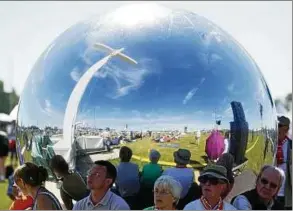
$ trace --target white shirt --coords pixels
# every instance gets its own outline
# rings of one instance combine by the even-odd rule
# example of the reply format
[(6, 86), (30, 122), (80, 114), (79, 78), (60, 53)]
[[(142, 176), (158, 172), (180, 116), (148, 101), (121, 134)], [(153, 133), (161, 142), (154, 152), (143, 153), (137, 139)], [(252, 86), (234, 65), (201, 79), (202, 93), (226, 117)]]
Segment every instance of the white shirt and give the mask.
[[(205, 210), (204, 206), (203, 205), (200, 200), (200, 199), (193, 201), (189, 203), (185, 206), (183, 210)], [(223, 210), (238, 210), (235, 207), (228, 203), (224, 201), (223, 202)]]
[(224, 140), (224, 146), (225, 146), (223, 154), (226, 153), (230, 152), (229, 151), (229, 139), (227, 138), (225, 139)]
[[(283, 154), (285, 163), (283, 163), (279, 165), (277, 166), (284, 171), (284, 175), (286, 175), (287, 165), (287, 158), (288, 142), (289, 144), (288, 140), (286, 140), (282, 147), (283, 151)], [(284, 178), (282, 185), (279, 191), (278, 196), (284, 196), (285, 188), (285, 184), (286, 178)]]
[(201, 132), (199, 131), (197, 131), (197, 138), (200, 138), (201, 134)]

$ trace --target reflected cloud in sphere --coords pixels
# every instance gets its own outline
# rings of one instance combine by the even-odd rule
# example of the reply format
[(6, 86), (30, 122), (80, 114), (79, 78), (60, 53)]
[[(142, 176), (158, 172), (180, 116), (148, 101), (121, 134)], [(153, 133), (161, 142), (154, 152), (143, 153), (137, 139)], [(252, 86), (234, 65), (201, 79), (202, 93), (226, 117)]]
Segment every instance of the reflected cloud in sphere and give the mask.
[[(276, 144), (276, 117), (274, 105), (269, 89), (257, 65), (245, 50), (227, 33), (208, 20), (192, 12), (170, 9), (153, 4), (139, 4), (122, 7), (106, 15), (76, 24), (59, 36), (44, 52), (37, 61), (26, 82), (19, 106), (18, 127), (19, 150), (25, 160), (31, 160), (40, 165), (48, 166), (51, 155), (62, 154), (70, 163), (72, 168), (77, 169), (84, 175), (96, 159), (108, 159), (117, 164), (120, 145), (128, 145), (133, 151), (132, 162), (147, 163), (149, 150), (155, 148), (161, 152), (161, 160), (168, 166), (174, 165), (173, 152), (179, 148), (189, 149), (192, 155), (190, 165), (197, 171), (206, 165), (209, 154), (215, 154), (214, 149), (206, 149), (206, 146), (222, 146), (222, 144), (205, 144), (208, 137), (218, 130), (223, 137), (225, 132), (229, 132), (230, 146), (229, 151), (235, 158), (235, 170), (240, 174), (244, 168), (258, 171), (263, 164), (272, 162)], [(199, 145), (192, 143), (199, 133)], [(224, 151), (218, 149), (217, 157)]]

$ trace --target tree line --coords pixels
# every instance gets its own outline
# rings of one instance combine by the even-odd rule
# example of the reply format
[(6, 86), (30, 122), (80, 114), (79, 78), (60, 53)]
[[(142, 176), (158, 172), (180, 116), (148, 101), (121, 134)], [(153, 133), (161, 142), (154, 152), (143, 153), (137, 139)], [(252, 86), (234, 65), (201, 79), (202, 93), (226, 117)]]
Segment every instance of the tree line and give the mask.
[(19, 97), (16, 92), (14, 88), (12, 91), (13, 92), (8, 93), (4, 91), (4, 85), (3, 81), (0, 80), (0, 113), (4, 113), (9, 114), (12, 110), (18, 103), (19, 99)]

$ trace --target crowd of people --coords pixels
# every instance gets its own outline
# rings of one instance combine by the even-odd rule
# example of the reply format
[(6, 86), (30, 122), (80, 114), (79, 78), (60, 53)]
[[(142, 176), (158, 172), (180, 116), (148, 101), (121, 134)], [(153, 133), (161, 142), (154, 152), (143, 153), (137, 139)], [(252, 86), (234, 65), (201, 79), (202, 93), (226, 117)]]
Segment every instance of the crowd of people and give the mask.
[[(132, 150), (126, 146), (121, 147), (119, 155), (120, 161), (116, 167), (109, 161), (102, 160), (96, 161), (88, 173), (85, 181), (77, 171), (70, 171), (68, 165), (62, 156), (56, 155), (51, 159), (50, 167), (60, 182), (60, 192), (62, 204), (54, 194), (45, 188), (45, 182), (48, 177), (47, 169), (29, 162), (17, 168), (10, 177), (11, 183), (10, 196), (14, 201), (11, 209), (16, 208), (42, 210), (58, 210), (62, 209), (75, 210), (127, 210), (134, 209), (157, 210), (257, 210), (275, 210), (292, 209), (291, 164), (292, 140), (287, 137), (290, 123), (289, 119), (285, 117), (279, 117), (279, 137), (278, 150), (276, 158), (276, 165), (264, 165), (257, 176), (254, 188), (236, 196), (230, 201), (226, 199), (235, 184), (232, 170), (234, 161), (232, 154), (224, 153), (214, 164), (208, 164), (201, 172), (197, 179), (192, 168), (188, 167), (192, 155), (188, 149), (179, 149), (173, 153), (176, 166), (164, 169), (158, 164), (161, 157), (160, 152), (154, 149), (150, 150), (149, 155), (150, 162), (144, 165), (141, 172), (139, 166), (131, 161), (132, 155)], [(195, 182), (196, 178), (199, 184)]]

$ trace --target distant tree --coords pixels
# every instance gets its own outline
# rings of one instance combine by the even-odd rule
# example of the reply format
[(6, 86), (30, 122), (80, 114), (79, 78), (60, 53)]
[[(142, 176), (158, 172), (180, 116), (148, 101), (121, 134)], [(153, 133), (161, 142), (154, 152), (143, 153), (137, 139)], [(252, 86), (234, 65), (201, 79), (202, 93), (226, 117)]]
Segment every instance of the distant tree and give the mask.
[(286, 111), (290, 112), (292, 109), (292, 93), (288, 93), (284, 99), (282, 99), (278, 98), (274, 100), (276, 106), (281, 105), (286, 109)]
[(289, 93), (285, 98), (284, 102), (284, 106), (288, 112), (289, 111), (290, 111), (292, 107), (292, 93)]
[(4, 85), (3, 81), (0, 80), (0, 113), (4, 113), (9, 114), (12, 110), (18, 103), (19, 99), (19, 97), (16, 93), (14, 89), (13, 89), (11, 93), (8, 93), (4, 92)]

